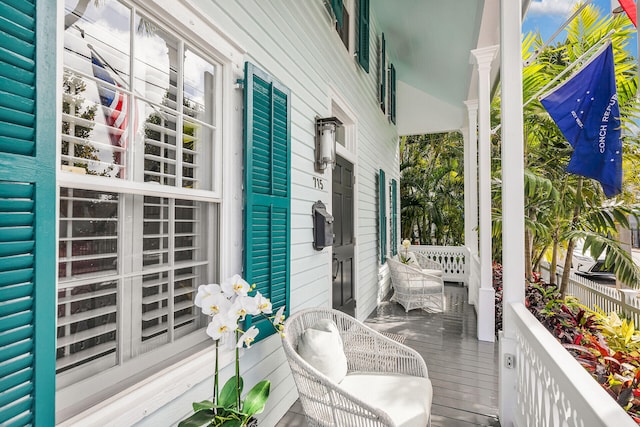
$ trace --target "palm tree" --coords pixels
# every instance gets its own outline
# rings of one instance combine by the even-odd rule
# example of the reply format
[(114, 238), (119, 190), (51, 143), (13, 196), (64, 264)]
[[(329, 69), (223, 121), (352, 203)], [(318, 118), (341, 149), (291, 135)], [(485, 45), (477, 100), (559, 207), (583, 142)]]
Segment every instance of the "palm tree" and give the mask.
[[(541, 50), (541, 38), (535, 34), (528, 34), (523, 43), (523, 59), (528, 60), (534, 51), (540, 50), (539, 56), (523, 69), (523, 88), (526, 104), (524, 109), (525, 161), (526, 170), (525, 179), (526, 248), (527, 272), (536, 266), (545, 254), (551, 253), (551, 280), (555, 281), (555, 271), (562, 251), (566, 251), (561, 289), (563, 293), (568, 283), (573, 249), (578, 238), (585, 241), (584, 247), (596, 258), (606, 250), (605, 265), (613, 265), (618, 278), (631, 286), (640, 286), (640, 272), (628, 254), (613, 237), (616, 232), (616, 224), (628, 228), (628, 215), (635, 213), (634, 206), (619, 201), (633, 199), (625, 183), (625, 193), (614, 202), (607, 201), (598, 183), (592, 180), (565, 173), (565, 169), (571, 154), (571, 148), (562, 134), (535, 97), (556, 77), (606, 35), (612, 33), (618, 94), (622, 123), (624, 129), (637, 115), (635, 60), (624, 49), (633, 31), (626, 16), (603, 17), (599, 9), (588, 5), (568, 26), (566, 40)], [(625, 137), (625, 148), (631, 145), (633, 150), (624, 152), (625, 167), (634, 171), (638, 171), (637, 138), (627, 133)], [(494, 237), (499, 237), (501, 229), (500, 204), (495, 202)], [(498, 191), (494, 200), (501, 196)], [(499, 103), (494, 110), (499, 111)]]
[(401, 183), (400, 187), (402, 212), (401, 219), (401, 229), (404, 237), (414, 236), (414, 229), (417, 229), (419, 241), (424, 244), (443, 245), (460, 245), (463, 241), (464, 220), (461, 213), (464, 203), (464, 188), (462, 156), (463, 150), (463, 140), (459, 133), (437, 134), (403, 137), (400, 146), (401, 166)]

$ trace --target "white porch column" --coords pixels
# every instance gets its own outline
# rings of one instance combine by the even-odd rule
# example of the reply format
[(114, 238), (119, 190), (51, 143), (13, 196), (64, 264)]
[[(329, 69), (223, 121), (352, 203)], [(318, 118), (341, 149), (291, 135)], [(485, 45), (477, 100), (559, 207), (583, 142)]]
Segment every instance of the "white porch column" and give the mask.
[(521, 43), (522, 11), (522, 0), (501, 0), (501, 81), (502, 99), (501, 112), (502, 134), (502, 195), (503, 237), (503, 332), (500, 338), (500, 386), (499, 390), (500, 404), (500, 421), (502, 426), (513, 426), (516, 406), (515, 393), (517, 382), (517, 367), (506, 368), (504, 362), (506, 354), (516, 355), (516, 338), (513, 318), (514, 314), (509, 304), (516, 302), (524, 302), (524, 175), (522, 66)]
[(478, 252), (478, 189), (477, 148), (478, 99), (465, 101), (468, 115), (468, 127), (465, 133), (464, 162), (464, 209), (465, 221), (464, 225), (465, 235), (465, 246), (469, 249), (471, 256), (477, 256)]
[(479, 299), (477, 307), (478, 317), (478, 340), (494, 342), (495, 338), (495, 293), (492, 283), (491, 201), (491, 129), (490, 116), (491, 64), (497, 53), (499, 46), (491, 46), (470, 51), (477, 65), (479, 82), (478, 87), (478, 135), (479, 157), (479, 228), (480, 282)]

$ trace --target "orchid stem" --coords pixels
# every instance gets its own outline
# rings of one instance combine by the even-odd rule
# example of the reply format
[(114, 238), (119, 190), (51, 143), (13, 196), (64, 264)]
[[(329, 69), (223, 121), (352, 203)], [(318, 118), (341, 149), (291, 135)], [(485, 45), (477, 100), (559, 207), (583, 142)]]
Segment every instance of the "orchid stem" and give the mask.
[[(239, 349), (236, 345), (235, 352), (235, 371), (236, 381), (237, 407), (238, 411), (241, 411), (241, 400), (240, 379), (239, 356)], [(238, 341), (239, 333), (236, 329), (236, 342)]]
[[(219, 347), (219, 340), (215, 340), (215, 360), (214, 383), (214, 391), (213, 398), (214, 408), (218, 403), (218, 398), (219, 380), (218, 375), (219, 367), (218, 363)], [(213, 410), (217, 413), (215, 409)]]

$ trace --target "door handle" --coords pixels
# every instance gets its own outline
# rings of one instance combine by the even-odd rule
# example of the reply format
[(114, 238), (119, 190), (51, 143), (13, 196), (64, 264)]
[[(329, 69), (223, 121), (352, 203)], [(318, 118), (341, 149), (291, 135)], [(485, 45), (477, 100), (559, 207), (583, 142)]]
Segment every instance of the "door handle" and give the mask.
[(333, 275), (332, 282), (333, 280), (334, 282), (338, 275), (339, 269), (340, 266), (339, 261), (335, 255), (334, 253), (333, 258), (332, 265)]

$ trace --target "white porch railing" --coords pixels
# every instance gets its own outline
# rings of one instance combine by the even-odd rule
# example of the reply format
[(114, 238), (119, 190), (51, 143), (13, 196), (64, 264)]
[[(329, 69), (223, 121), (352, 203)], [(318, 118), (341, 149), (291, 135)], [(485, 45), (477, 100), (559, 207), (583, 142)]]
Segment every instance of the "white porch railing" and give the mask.
[[(619, 290), (611, 286), (603, 285), (571, 272), (567, 289), (567, 294), (575, 297), (584, 305), (590, 308), (596, 306), (607, 313), (611, 312), (622, 313), (627, 317), (634, 320), (634, 325), (640, 325), (640, 300), (637, 298), (638, 290), (624, 289)], [(559, 269), (557, 276), (556, 283), (560, 283), (563, 270)], [(546, 270), (547, 275), (548, 277), (548, 270)]]
[(470, 272), (470, 256), (467, 248), (460, 246), (440, 246), (412, 245), (409, 250), (421, 253), (431, 259), (440, 263), (443, 267), (443, 277), (444, 281), (457, 282), (468, 284)]
[(516, 337), (515, 367), (517, 379), (514, 426), (548, 427), (555, 426), (577, 427), (594, 426), (638, 427), (633, 420), (562, 346), (535, 318), (522, 303), (508, 304), (515, 314), (514, 318)]

